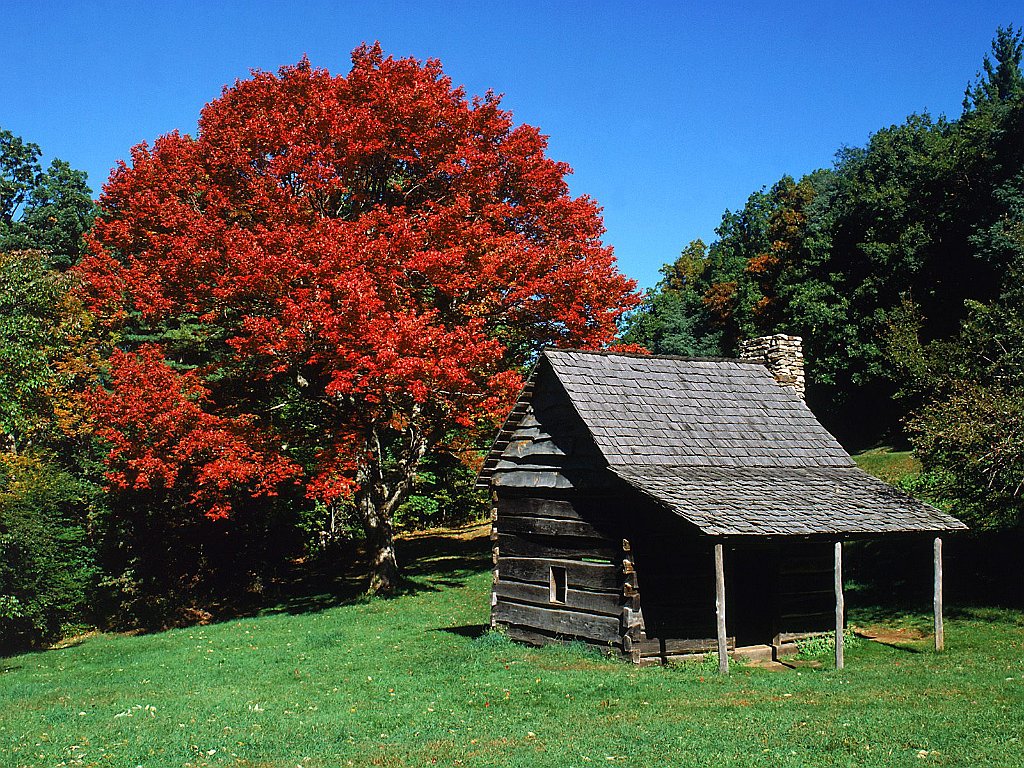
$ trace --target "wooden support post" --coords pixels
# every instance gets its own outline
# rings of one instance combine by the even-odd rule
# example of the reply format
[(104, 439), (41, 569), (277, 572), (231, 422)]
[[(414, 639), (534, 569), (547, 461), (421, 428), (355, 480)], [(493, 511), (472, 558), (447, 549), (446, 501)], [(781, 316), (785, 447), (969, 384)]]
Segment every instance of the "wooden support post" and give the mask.
[(844, 668), (844, 615), (845, 609), (843, 589), (842, 566), (842, 542), (838, 540), (835, 544), (834, 567), (835, 613), (835, 667), (840, 670)]
[(719, 664), (719, 672), (728, 674), (729, 669), (727, 646), (726, 623), (726, 604), (724, 566), (723, 543), (716, 543), (714, 549), (716, 580), (716, 599), (717, 633)]
[(490, 537), (492, 549), (492, 573), (491, 606), (490, 625), (493, 629), (497, 624), (495, 616), (495, 610), (498, 601), (497, 594), (497, 587), (499, 580), (499, 561), (498, 538), (498, 502), (497, 493), (492, 490), (490, 495), (491, 501), (491, 509), (490, 513), (491, 525), (491, 530)]
[(942, 541), (941, 537), (935, 537), (933, 549), (934, 563), (934, 590), (933, 599), (934, 621), (934, 635), (935, 651), (942, 651), (944, 647), (943, 605), (942, 584)]

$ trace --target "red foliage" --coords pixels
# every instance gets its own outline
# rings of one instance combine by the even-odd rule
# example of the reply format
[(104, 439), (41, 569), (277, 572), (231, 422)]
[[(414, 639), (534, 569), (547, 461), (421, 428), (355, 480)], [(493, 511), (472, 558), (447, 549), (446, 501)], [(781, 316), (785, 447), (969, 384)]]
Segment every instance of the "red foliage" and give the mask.
[(211, 415), (203, 410), (210, 394), (193, 373), (178, 374), (165, 364), (162, 349), (148, 344), (135, 355), (115, 351), (110, 362), (113, 389), (93, 389), (87, 397), (96, 421), (96, 433), (110, 443), (108, 481), (118, 489), (170, 489), (182, 484), (192, 489), (191, 499), (211, 520), (226, 517), (231, 512), (231, 496), (242, 488), (252, 496), (275, 495), (278, 485), (297, 475), (299, 468), (265, 446), (254, 446), (253, 420), (245, 415), (233, 418)]
[[(227, 330), (233, 362), (268, 382), (298, 375), (317, 380), (317, 394), (331, 403), (332, 422), (324, 424), (316, 466), (307, 466), (310, 494), (330, 499), (351, 491), (354, 469), (372, 447), (367, 437), (373, 424), (416, 431), (436, 443), (453, 430), (491, 422), (504, 411), (522, 383), (519, 371), (530, 351), (545, 343), (594, 348), (612, 341), (620, 315), (635, 304), (634, 283), (617, 272), (611, 249), (603, 245), (600, 210), (591, 199), (570, 197), (564, 178), (570, 168), (545, 156), (546, 140), (533, 126), (516, 126), (493, 94), (470, 100), (443, 74), (439, 62), (384, 58), (379, 46), (357, 48), (349, 76), (334, 76), (303, 61), (274, 73), (259, 72), (227, 89), (203, 109), (196, 138), (173, 133), (132, 150), (131, 162), (115, 169), (100, 198), (104, 213), (91, 234), (91, 255), (81, 266), (90, 305), (106, 322), (117, 325), (134, 311), (153, 324), (188, 315)], [(256, 421), (199, 415), (196, 378), (184, 377), (173, 398), (153, 397), (146, 417), (174, 423), (170, 413), (189, 407), (190, 418), (228, 439), (232, 456), (242, 457), (245, 442), (262, 434)], [(138, 467), (138, 478), (173, 479), (175, 461), (150, 464), (152, 433), (123, 423), (111, 465)], [(130, 418), (128, 374), (129, 358), (120, 357), (105, 407)], [(155, 351), (150, 350), (136, 363), (139, 392), (159, 393), (165, 387)], [(201, 483), (252, 481), (241, 458), (202, 469)], [(231, 393), (218, 391), (211, 409), (231, 407)]]
[(748, 274), (757, 276), (770, 275), (774, 274), (782, 263), (778, 253), (784, 250), (784, 244), (774, 243), (772, 252), (762, 253), (755, 256), (748, 260), (745, 270)]
[(609, 351), (621, 354), (626, 354), (643, 355), (647, 356), (652, 354), (649, 349), (648, 349), (641, 344), (631, 343), (616, 343), (609, 346)]
[(724, 324), (732, 314), (735, 306), (737, 287), (737, 282), (725, 282), (712, 284), (701, 299), (716, 322)]

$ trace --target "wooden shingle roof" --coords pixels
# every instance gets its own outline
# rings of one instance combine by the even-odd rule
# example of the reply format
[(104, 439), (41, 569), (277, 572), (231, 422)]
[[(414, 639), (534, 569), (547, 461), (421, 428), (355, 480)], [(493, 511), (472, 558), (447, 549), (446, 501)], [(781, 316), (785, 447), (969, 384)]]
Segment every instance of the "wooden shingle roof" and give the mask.
[(610, 465), (735, 466), (852, 466), (854, 462), (793, 391), (779, 386), (764, 366), (754, 361), (697, 359), (547, 350), (544, 354)]
[(524, 392), (495, 443), (479, 478), (486, 483), (498, 469), (511, 437), (528, 412), (536, 376), (554, 376), (585, 425), (608, 470), (645, 495), (712, 535), (788, 535), (863, 534), (964, 529), (962, 522), (864, 473), (795, 393), (779, 385), (763, 365), (752, 361), (696, 359), (546, 349)]

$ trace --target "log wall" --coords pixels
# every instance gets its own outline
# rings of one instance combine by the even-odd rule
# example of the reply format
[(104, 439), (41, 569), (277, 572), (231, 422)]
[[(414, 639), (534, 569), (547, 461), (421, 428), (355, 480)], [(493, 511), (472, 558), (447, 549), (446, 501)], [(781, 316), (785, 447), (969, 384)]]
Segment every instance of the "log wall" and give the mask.
[(780, 645), (815, 633), (832, 631), (835, 627), (834, 560), (833, 542), (793, 541), (780, 544), (778, 584), (778, 610), (776, 643)]
[[(611, 488), (617, 480), (601, 469), (603, 460), (560, 384), (553, 376), (538, 375), (529, 402), (494, 470), (492, 485), (498, 494), (492, 535), (496, 567), (492, 600), (492, 623), (504, 626), (512, 638), (540, 645), (562, 637), (623, 649), (625, 606), (622, 538), (615, 522), (622, 508)], [(559, 582), (564, 572), (564, 595), (556, 595), (552, 569), (557, 569)], [(634, 622), (632, 614), (625, 621)]]
[[(622, 650), (623, 572), (619, 557), (622, 545), (607, 528), (593, 521), (595, 509), (599, 510), (607, 503), (599, 498), (526, 498), (499, 494), (497, 519), (498, 541), (498, 577), (495, 588), (493, 621), (504, 626), (512, 638), (540, 645), (558, 638), (577, 639)], [(552, 600), (552, 568), (565, 571), (564, 601)]]

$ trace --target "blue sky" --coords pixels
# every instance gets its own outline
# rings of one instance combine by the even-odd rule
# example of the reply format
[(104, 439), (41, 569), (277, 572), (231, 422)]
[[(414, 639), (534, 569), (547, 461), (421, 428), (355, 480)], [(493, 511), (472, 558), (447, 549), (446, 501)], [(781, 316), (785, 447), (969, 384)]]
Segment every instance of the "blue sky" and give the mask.
[(998, 24), (1024, 25), (1024, 8), (1017, 2), (819, 2), (815, 3), (503, 2), (249, 2), (53, 3), (6, 0), (3, 15), (6, 29), (0, 49), (0, 125), (88, 172), (95, 190), (132, 145), (175, 129), (193, 133), (200, 107), (253, 68), (274, 70), (307, 54), (314, 64), (341, 73), (348, 71), (350, 51), (361, 42), (377, 40), (394, 56), (439, 57), (449, 75), (471, 93), (502, 92), (517, 121), (538, 125), (550, 138), (550, 155), (573, 166), (572, 191), (596, 198), (604, 207), (608, 242), (615, 246), (622, 270), (647, 287), (658, 281), (658, 268), (696, 236), (710, 240), (725, 208), (739, 208), (750, 192), (788, 173), (796, 176), (829, 164), (839, 146), (863, 144), (871, 132), (919, 111), (958, 116), (964, 88), (976, 73)]

